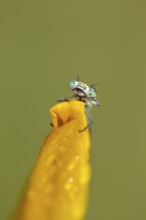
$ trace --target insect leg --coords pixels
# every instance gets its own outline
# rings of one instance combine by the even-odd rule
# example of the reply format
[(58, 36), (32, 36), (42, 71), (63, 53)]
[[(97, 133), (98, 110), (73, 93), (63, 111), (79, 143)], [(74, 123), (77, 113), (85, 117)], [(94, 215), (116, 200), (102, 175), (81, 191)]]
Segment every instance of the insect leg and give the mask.
[(90, 114), (88, 113), (90, 112), (86, 112), (87, 124), (87, 126), (83, 129), (78, 132), (82, 132), (84, 131), (88, 128), (89, 128), (91, 132), (91, 127), (93, 123), (93, 120)]
[(53, 127), (54, 127), (53, 123), (51, 121), (50, 126)]
[(64, 97), (66, 98), (61, 98), (56, 101), (59, 102), (70, 101), (72, 99), (68, 97)]

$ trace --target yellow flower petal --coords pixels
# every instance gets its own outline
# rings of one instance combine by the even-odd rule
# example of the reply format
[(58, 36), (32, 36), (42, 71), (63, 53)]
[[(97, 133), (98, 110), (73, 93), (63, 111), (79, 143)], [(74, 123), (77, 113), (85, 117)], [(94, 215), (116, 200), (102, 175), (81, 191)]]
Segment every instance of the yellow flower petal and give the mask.
[(88, 193), (88, 186), (90, 178), (89, 149), (90, 145), (90, 139), (88, 129), (82, 132), (78, 132), (84, 129), (87, 125), (86, 117), (84, 112), (85, 110), (85, 103), (74, 100), (69, 102), (63, 102), (56, 105), (50, 109), (53, 127), (51, 132), (47, 137), (38, 157), (27, 187), (24, 198), (16, 217), (15, 220), (82, 220), (86, 210), (87, 197)]

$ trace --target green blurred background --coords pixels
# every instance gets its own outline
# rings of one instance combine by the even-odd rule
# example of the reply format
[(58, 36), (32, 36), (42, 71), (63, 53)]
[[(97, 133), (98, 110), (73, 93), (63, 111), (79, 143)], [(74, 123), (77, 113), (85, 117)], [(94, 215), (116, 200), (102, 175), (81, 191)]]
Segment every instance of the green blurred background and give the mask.
[(93, 169), (89, 207), (86, 220), (146, 220), (146, 115), (146, 33), (146, 2), (142, 0), (98, 0), (76, 0), (72, 1), (66, 0), (59, 1), (55, 0), (27, 0), (23, 1), (15, 0), (0, 0), (0, 7), (0, 204), (0, 220), (6, 220), (9, 212), (14, 206), (19, 194), (32, 167), (46, 135), (51, 130), (48, 109), (53, 106), (58, 98), (72, 95), (68, 88), (68, 83), (79, 73), (81, 81), (90, 84), (99, 82), (103, 85), (97, 86), (98, 94), (97, 98), (102, 104), (100, 108), (93, 107), (92, 114), (94, 119), (92, 139), (92, 147), (91, 158)]

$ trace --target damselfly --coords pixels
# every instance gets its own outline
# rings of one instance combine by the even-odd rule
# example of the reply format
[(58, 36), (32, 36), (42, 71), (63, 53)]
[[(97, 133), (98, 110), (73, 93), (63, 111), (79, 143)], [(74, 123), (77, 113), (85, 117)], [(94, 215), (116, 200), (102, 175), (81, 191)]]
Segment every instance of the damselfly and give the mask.
[(92, 105), (99, 106), (100, 106), (100, 102), (96, 99), (96, 93), (97, 95), (96, 89), (92, 86), (96, 85), (96, 84), (88, 86), (88, 85), (84, 83), (79, 81), (80, 80), (72, 80), (69, 84), (69, 88), (72, 90), (73, 94), (71, 98), (68, 97), (59, 99), (58, 102), (66, 101), (70, 101), (71, 99), (75, 99), (80, 101), (85, 102), (85, 111), (87, 119), (87, 125), (82, 131), (86, 130), (86, 129), (92, 125), (93, 121), (91, 116), (89, 112), (91, 108)]

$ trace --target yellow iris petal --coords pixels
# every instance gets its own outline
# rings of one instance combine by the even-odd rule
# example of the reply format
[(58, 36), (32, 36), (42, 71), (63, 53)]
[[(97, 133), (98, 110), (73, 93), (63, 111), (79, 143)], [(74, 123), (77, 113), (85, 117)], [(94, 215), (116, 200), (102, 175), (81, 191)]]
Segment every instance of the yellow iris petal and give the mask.
[(15, 219), (18, 220), (82, 220), (84, 216), (86, 209), (88, 190), (88, 186), (90, 178), (90, 165), (89, 161), (90, 141), (89, 132), (87, 128), (84, 132), (79, 132), (87, 126), (87, 123), (85, 113), (85, 103), (74, 100), (73, 99), (72, 101), (59, 103), (50, 109), (53, 127), (51, 133), (48, 135), (40, 152), (35, 165), (28, 184), (23, 201)]

